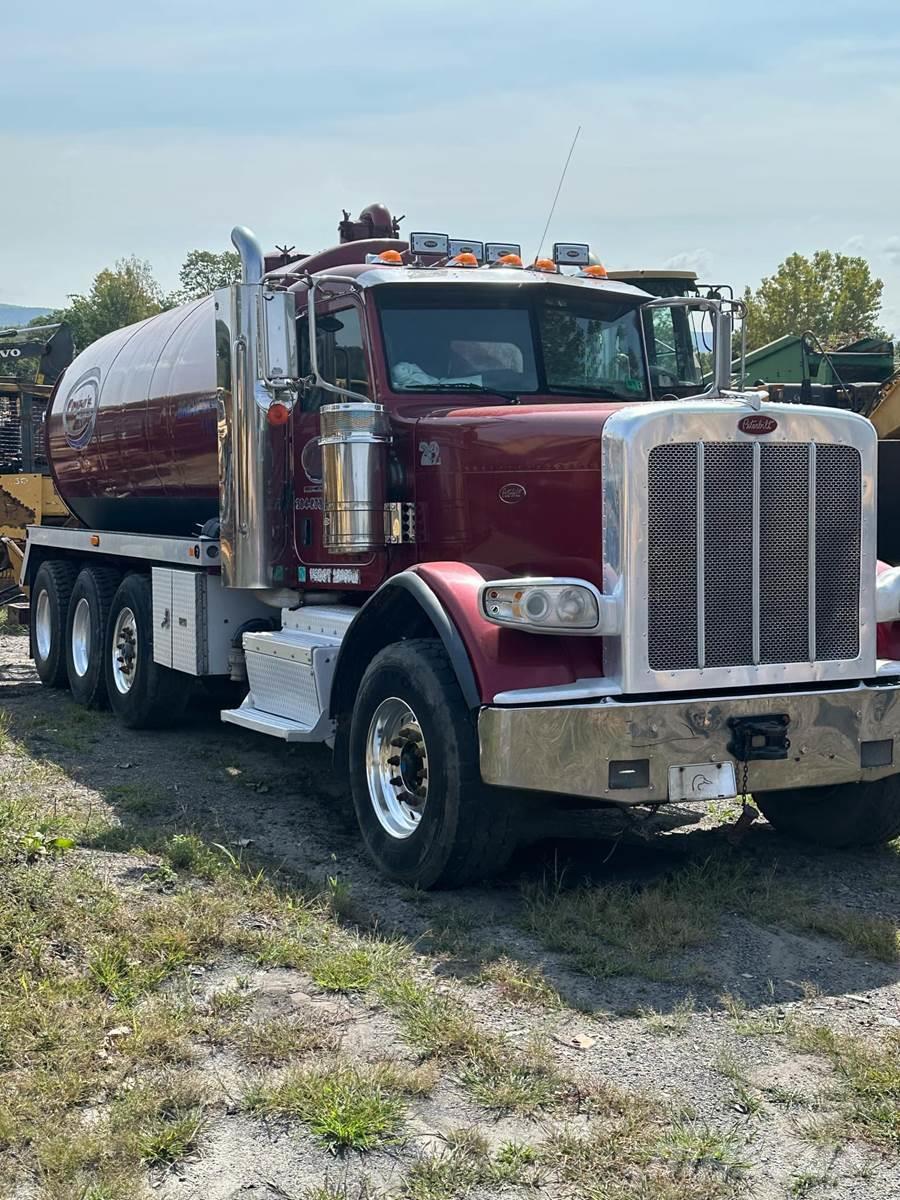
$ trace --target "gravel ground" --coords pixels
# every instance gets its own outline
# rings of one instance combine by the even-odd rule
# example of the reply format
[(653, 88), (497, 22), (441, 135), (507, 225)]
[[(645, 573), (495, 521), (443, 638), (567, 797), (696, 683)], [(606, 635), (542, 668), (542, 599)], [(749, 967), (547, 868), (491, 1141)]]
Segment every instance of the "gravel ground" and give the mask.
[[(0, 635), (0, 707), (8, 714), (9, 732), (36, 756), (59, 765), (81, 797), (113, 809), (143, 789), (168, 800), (167, 827), (195, 831), (213, 843), (246, 844), (319, 885), (337, 877), (359, 925), (410, 939), (421, 953), (421, 969), (464, 997), (487, 1029), (502, 1031), (523, 1044), (536, 1035), (546, 1040), (564, 1070), (653, 1094), (687, 1109), (695, 1120), (736, 1134), (749, 1168), (740, 1194), (764, 1198), (803, 1195), (883, 1200), (900, 1195), (900, 1154), (852, 1140), (831, 1143), (811, 1134), (806, 1125), (830, 1105), (836, 1077), (826, 1059), (799, 1052), (778, 1033), (742, 1033), (719, 1001), (727, 991), (746, 1005), (747, 1017), (776, 1027), (794, 1018), (866, 1038), (900, 1028), (900, 979), (896, 963), (871, 960), (835, 940), (759, 924), (748, 911), (728, 911), (710, 944), (687, 952), (659, 979), (623, 975), (597, 979), (523, 929), (523, 893), (550, 877), (568, 886), (645, 883), (724, 848), (723, 831), (706, 823), (639, 847), (620, 847), (611, 856), (609, 843), (545, 843), (521, 853), (495, 886), (450, 894), (421, 894), (394, 887), (376, 875), (361, 852), (349, 807), (322, 748), (288, 747), (221, 724), (209, 703), (196, 701), (178, 731), (139, 733), (123, 730), (105, 713), (83, 721), (67, 694), (40, 688), (27, 653), (27, 637)], [(201, 1154), (150, 1182), (161, 1197), (203, 1200), (296, 1198), (326, 1180), (353, 1200), (364, 1170), (384, 1189), (398, 1186), (410, 1151), (372, 1153), (365, 1161), (330, 1159), (309, 1136), (248, 1118), (227, 1104), (213, 1121)], [(895, 850), (839, 854), (807, 850), (781, 837), (760, 820), (736, 852), (759, 864), (778, 861), (781, 877), (817, 889), (839, 908), (900, 922), (900, 854)], [(253, 1003), (263, 1016), (318, 1010), (342, 1026), (343, 1045), (354, 1054), (411, 1058), (391, 1016), (372, 1001), (319, 995), (297, 971), (256, 971), (252, 981)], [(540, 1142), (552, 1123), (539, 1119), (493, 1118), (470, 1099), (450, 1074), (412, 1108), (415, 1147), (439, 1146), (442, 1133), (460, 1125), (478, 1126), (493, 1145), (513, 1138)], [(501, 990), (477, 981), (478, 971), (500, 952), (521, 966), (539, 968), (563, 998), (562, 1008), (512, 1003)], [(243, 1068), (225, 1052), (210, 1049), (201, 1067), (226, 1095), (240, 1092)], [(95, 866), (124, 888), (139, 886), (141, 861), (92, 851)], [(198, 989), (220, 987), (236, 974), (227, 962), (198, 977)], [(723, 1065), (737, 1063), (754, 1098), (749, 1111)], [(529, 1194), (557, 1195), (552, 1185)]]

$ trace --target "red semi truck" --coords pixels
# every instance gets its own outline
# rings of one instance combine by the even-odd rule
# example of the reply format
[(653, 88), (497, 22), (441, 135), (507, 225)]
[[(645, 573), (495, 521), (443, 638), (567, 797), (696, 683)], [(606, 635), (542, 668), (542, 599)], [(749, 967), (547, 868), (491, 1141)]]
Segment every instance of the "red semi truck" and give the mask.
[[(412, 885), (449, 886), (484, 876), (504, 862), (534, 806), (562, 812), (614, 806), (645, 814), (670, 801), (706, 801), (750, 792), (775, 827), (834, 845), (874, 844), (900, 834), (900, 665), (890, 649), (900, 598), (898, 571), (878, 571), (875, 549), (876, 432), (851, 412), (768, 404), (764, 393), (731, 391), (731, 305), (713, 300), (658, 299), (608, 275), (581, 244), (557, 244), (552, 257), (523, 267), (518, 248), (418, 233), (402, 240), (387, 211), (376, 205), (341, 226), (342, 244), (314, 255), (266, 259), (248, 230), (234, 230), (243, 282), (100, 339), (75, 359), (57, 386), (46, 429), (54, 482), (79, 527), (29, 529), (24, 573), (32, 594), (31, 648), (43, 683), (68, 687), (81, 705), (107, 704), (129, 728), (176, 722), (197, 678), (234, 682), (246, 695), (221, 713), (223, 721), (291, 742), (327, 742), (348, 778), (363, 840), (382, 872)], [(714, 384), (704, 387), (691, 338), (673, 335), (692, 305), (705, 307), (715, 332)], [(658, 366), (654, 329), (666, 337), (666, 366)]]

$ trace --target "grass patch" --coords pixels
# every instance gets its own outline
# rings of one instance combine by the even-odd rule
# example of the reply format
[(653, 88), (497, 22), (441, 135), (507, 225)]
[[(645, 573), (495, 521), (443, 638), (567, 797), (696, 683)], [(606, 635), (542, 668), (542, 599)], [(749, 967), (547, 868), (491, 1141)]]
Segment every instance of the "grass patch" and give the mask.
[(446, 1136), (446, 1149), (423, 1155), (413, 1163), (404, 1181), (400, 1195), (406, 1200), (450, 1200), (463, 1195), (477, 1195), (476, 1189), (502, 1185), (535, 1187), (543, 1181), (544, 1169), (537, 1149), (523, 1142), (510, 1141), (503, 1143), (492, 1156), (485, 1139), (473, 1129), (451, 1130)]
[(789, 1015), (776, 1009), (750, 1009), (744, 1001), (730, 993), (725, 992), (720, 998), (720, 1002), (727, 1014), (734, 1031), (741, 1036), (777, 1036), (785, 1034), (789, 1030), (790, 1022)]
[(566, 1083), (553, 1068), (546, 1050), (538, 1045), (520, 1049), (505, 1037), (480, 1030), (470, 1009), (454, 996), (436, 991), (405, 976), (398, 976), (380, 993), (387, 1006), (400, 1021), (411, 1044), (436, 1061), (454, 1065), (462, 1084), (476, 1100), (493, 1111), (529, 1115), (562, 1103), (567, 1095)]
[(719, 1054), (715, 1062), (715, 1071), (731, 1082), (733, 1088), (734, 1106), (738, 1111), (748, 1115), (758, 1115), (762, 1110), (762, 1101), (757, 1091), (753, 1088), (740, 1060), (730, 1050), (724, 1049)]
[(700, 1170), (710, 1170), (727, 1175), (741, 1175), (749, 1169), (749, 1163), (741, 1156), (746, 1140), (735, 1130), (722, 1131), (706, 1123), (690, 1121), (681, 1121), (673, 1124), (659, 1139), (657, 1150), (661, 1157), (680, 1168), (688, 1168), (693, 1172)]
[(900, 1033), (892, 1031), (880, 1040), (865, 1039), (820, 1026), (798, 1026), (791, 1031), (791, 1040), (794, 1047), (803, 1052), (819, 1054), (829, 1060), (839, 1080), (841, 1113), (846, 1137), (858, 1137), (895, 1150), (900, 1149)]
[(692, 863), (646, 885), (614, 884), (565, 890), (560, 880), (524, 890), (524, 925), (548, 947), (568, 953), (585, 973), (600, 978), (632, 973), (659, 981), (683, 977), (686, 972), (675, 965), (676, 956), (708, 944), (718, 933), (722, 916), (728, 911), (752, 915), (752, 920), (834, 938), (855, 952), (890, 963), (900, 959), (897, 925), (884, 919), (822, 904), (810, 888), (780, 879), (776, 865), (762, 869), (748, 857), (737, 861), (720, 857)]
[(559, 993), (546, 978), (540, 968), (517, 962), (506, 955), (484, 966), (479, 977), (483, 983), (492, 984), (504, 998), (512, 1003), (557, 1010), (564, 1006)]
[(337, 1049), (339, 1042), (337, 1030), (324, 1016), (306, 1014), (301, 1018), (280, 1016), (261, 1021), (250, 1022), (237, 1026), (232, 1036), (242, 1058), (251, 1063), (282, 1063), (313, 1051)]
[(244, 1099), (245, 1109), (253, 1115), (282, 1117), (301, 1121), (324, 1143), (334, 1149), (370, 1150), (399, 1142), (405, 1117), (410, 1082), (391, 1065), (355, 1066), (337, 1064), (295, 1072), (272, 1086), (258, 1084), (249, 1090)]
[(640, 1014), (648, 1030), (659, 1036), (682, 1036), (686, 1034), (692, 1023), (696, 1010), (694, 997), (689, 993), (675, 1005), (670, 1012), (664, 1013), (651, 1008), (640, 1010)]

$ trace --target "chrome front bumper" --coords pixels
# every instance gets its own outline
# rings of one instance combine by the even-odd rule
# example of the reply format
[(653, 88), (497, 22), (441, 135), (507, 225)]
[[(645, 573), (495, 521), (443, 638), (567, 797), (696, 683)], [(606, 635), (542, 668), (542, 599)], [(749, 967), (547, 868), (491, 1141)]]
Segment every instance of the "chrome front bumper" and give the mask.
[[(749, 768), (749, 790), (770, 791), (876, 779), (900, 771), (900, 681), (796, 693), (705, 697), (632, 703), (611, 698), (581, 704), (528, 707), (485, 707), (479, 714), (480, 765), (483, 781), (498, 786), (590, 797), (629, 805), (668, 800), (668, 767), (734, 760), (727, 747), (732, 736), (728, 718), (785, 714), (790, 718), (787, 734), (791, 743), (787, 759), (751, 761)], [(648, 787), (610, 788), (610, 764), (643, 760), (649, 761)], [(863, 750), (866, 756), (886, 765), (861, 766)], [(864, 743), (887, 743), (891, 746), (864, 747)]]

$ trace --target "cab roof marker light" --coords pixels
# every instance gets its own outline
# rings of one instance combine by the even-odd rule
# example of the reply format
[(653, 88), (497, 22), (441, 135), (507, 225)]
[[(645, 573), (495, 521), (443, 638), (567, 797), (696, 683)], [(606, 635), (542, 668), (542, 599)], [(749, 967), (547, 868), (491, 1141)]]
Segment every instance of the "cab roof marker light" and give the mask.
[(608, 274), (606, 268), (600, 263), (594, 263), (586, 266), (578, 273), (579, 277), (595, 279), (608, 279)]
[(566, 265), (582, 267), (588, 266), (591, 261), (590, 248), (589, 244), (575, 243), (564, 243), (558, 242), (553, 245), (552, 260), (558, 265)]
[(401, 252), (393, 249), (389, 249), (378, 253), (371, 253), (366, 255), (366, 264), (389, 265), (403, 265), (403, 256)]
[(473, 254), (476, 258), (479, 264), (485, 261), (485, 247), (482, 241), (449, 238), (449, 251), (448, 252), (451, 257), (455, 257), (461, 254)]
[(416, 232), (410, 234), (409, 245), (411, 253), (442, 257), (446, 257), (450, 254), (449, 239), (448, 235), (444, 234)]
[(529, 269), (546, 273), (560, 274), (559, 269), (554, 260), (546, 258), (536, 258)]
[(507, 243), (485, 243), (485, 260), (489, 263), (495, 263), (506, 256), (513, 255), (518, 256), (521, 260), (521, 247), (519, 244)]
[(477, 268), (479, 264), (477, 257), (472, 252), (461, 252), (450, 259), (447, 265), (452, 267), (473, 268)]

